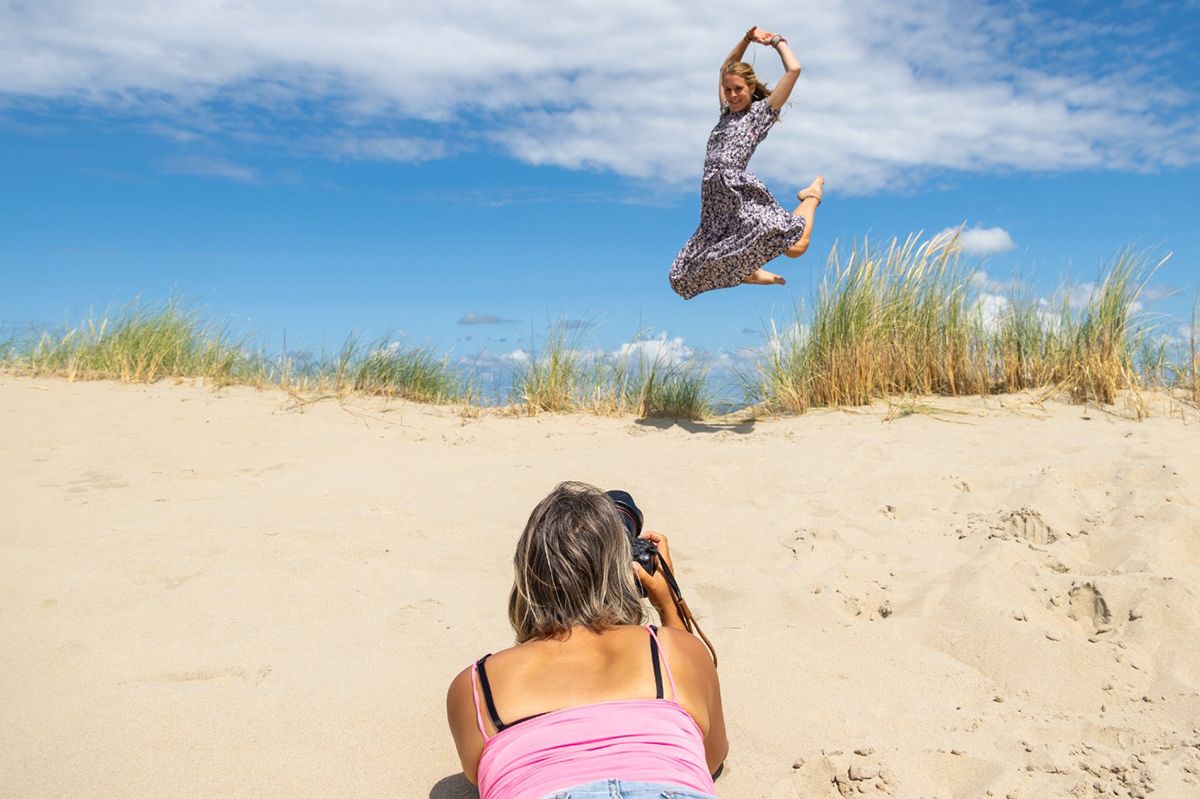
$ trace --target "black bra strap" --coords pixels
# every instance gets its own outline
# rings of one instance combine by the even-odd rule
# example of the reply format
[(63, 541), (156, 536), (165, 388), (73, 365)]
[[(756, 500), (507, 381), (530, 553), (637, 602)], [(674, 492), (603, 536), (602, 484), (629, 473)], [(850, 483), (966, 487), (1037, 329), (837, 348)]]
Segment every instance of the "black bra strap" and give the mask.
[(650, 647), (656, 687), (656, 699), (664, 699), (664, 694), (658, 644), (656, 637), (657, 628), (652, 625), (649, 627), (653, 632), (650, 637)]
[(493, 696), (485, 668), (485, 661), (490, 657), (490, 653), (480, 659), (476, 664), (481, 688), (489, 714), (491, 720), (497, 732), (501, 731), (507, 726), (500, 719), (496, 708), (494, 702)]
[[(490, 718), (495, 729), (499, 732), (513, 725), (505, 724), (500, 718), (495, 703), (489, 680), (486, 673), (485, 661), (490, 657), (490, 653), (478, 660), (476, 664), (480, 686)], [(655, 681), (657, 699), (664, 699), (664, 693), (659, 648), (656, 637), (653, 633), (650, 637), (650, 649)], [(514, 724), (543, 714), (522, 718)], [(657, 633), (657, 627), (651, 626), (651, 630)]]

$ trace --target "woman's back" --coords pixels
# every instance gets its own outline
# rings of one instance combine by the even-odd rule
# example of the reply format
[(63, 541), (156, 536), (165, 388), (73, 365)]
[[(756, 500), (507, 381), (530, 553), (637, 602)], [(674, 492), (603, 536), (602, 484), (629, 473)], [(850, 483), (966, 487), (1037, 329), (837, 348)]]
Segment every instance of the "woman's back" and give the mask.
[[(608, 701), (655, 698), (656, 684), (651, 649), (652, 639), (642, 625), (625, 625), (597, 634), (584, 629), (575, 630), (568, 640), (533, 640), (492, 655), (486, 660), (486, 673), (491, 680), (496, 704), (504, 719), (518, 719), (557, 709)], [(686, 708), (703, 730), (709, 726), (705, 698), (697, 689), (690, 664), (685, 659), (681, 662), (670, 661), (682, 695), (676, 700)], [(664, 648), (674, 650), (676, 631), (657, 631)]]
[(456, 678), (448, 700), (451, 720), (467, 776), (478, 783), (483, 797), (534, 796), (603, 778), (669, 783), (707, 794), (713, 790), (710, 775), (724, 758), (725, 736), (715, 672), (703, 646), (687, 632), (661, 629), (656, 636), (641, 626), (619, 626), (598, 634), (579, 628), (564, 640), (533, 640), (485, 658)]

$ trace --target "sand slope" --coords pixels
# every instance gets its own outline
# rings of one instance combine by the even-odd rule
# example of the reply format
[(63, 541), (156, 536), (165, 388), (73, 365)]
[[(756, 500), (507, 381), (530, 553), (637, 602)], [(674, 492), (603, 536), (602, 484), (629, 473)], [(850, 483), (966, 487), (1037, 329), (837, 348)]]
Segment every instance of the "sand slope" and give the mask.
[(562, 478), (632, 490), (653, 527), (671, 534), (684, 590), (718, 648), (732, 747), (722, 797), (901, 797), (1200, 796), (1200, 425), (1160, 416), (1140, 424), (1079, 407), (994, 400), (929, 401), (956, 412), (884, 420), (884, 410), (729, 425), (680, 425), (582, 416), (465, 420), (450, 411), (403, 404), (319, 402), (297, 409), (280, 393), (164, 385), (144, 387), (0, 377), (0, 794), (7, 796), (468, 796), (443, 719), (444, 686), (470, 660), (511, 640), (504, 616), (512, 548), (531, 506)]

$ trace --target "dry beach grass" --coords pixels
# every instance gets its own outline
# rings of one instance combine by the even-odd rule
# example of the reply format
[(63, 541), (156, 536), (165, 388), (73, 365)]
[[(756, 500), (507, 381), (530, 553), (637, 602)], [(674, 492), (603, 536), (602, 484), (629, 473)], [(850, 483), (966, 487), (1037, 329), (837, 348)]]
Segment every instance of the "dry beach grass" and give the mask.
[[(927, 240), (914, 236), (881, 249), (865, 242), (843, 256), (835, 247), (811, 308), (798, 307), (790, 320), (766, 322), (764, 347), (745, 353), (739, 376), (745, 402), (759, 413), (801, 413), (810, 408), (856, 406), (895, 396), (970, 396), (1038, 389), (1058, 390), (1082, 402), (1112, 403), (1119, 392), (1164, 389), (1195, 406), (1200, 398), (1200, 350), (1197, 345), (1198, 294), (1187, 341), (1173, 340), (1154, 318), (1140, 312), (1140, 293), (1161, 263), (1130, 250), (1119, 253), (1084, 287), (1065, 286), (1052, 298), (1036, 297), (1019, 281), (1010, 282), (1005, 294), (986, 294), (978, 283), (978, 272), (961, 264), (954, 238)], [(344, 396), (355, 393), (462, 406), (480, 405), (484, 395), (471, 374), (463, 374), (427, 346), (387, 337), (368, 344), (352, 337), (335, 355), (313, 360), (285, 353), (273, 357), (175, 301), (155, 310), (136, 304), (61, 332), (38, 331), (0, 346), (0, 366), (12, 374), (148, 382), (164, 378), (201, 378), (214, 385), (274, 385), (291, 393)], [(699, 420), (717, 407), (708, 378), (712, 364), (695, 356), (680, 360), (661, 348), (643, 348), (649, 332), (640, 330), (623, 349), (610, 355), (588, 348), (582, 333), (555, 323), (514, 362), (512, 386), (497, 404), (525, 413), (574, 412)]]

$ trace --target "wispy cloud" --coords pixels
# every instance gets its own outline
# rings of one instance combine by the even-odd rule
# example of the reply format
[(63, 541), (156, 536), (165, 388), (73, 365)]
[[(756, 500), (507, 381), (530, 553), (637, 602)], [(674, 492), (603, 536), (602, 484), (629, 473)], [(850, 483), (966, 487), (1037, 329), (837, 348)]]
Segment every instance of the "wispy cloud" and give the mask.
[(516, 320), (505, 318), (494, 314), (474, 312), (469, 312), (456, 321), (458, 325), (495, 325), (511, 323), (515, 322)]
[(444, 142), (429, 139), (391, 136), (382, 136), (371, 138), (357, 138), (346, 136), (328, 143), (328, 151), (340, 157), (353, 160), (363, 160), (415, 162), (439, 159), (445, 156), (448, 151)]
[(1161, 284), (1148, 284), (1142, 288), (1139, 294), (1140, 299), (1150, 302), (1156, 302), (1180, 296), (1185, 293), (1186, 289), (1180, 287)]
[(147, 130), (155, 135), (183, 144), (188, 144), (204, 140), (204, 135), (196, 131), (158, 122), (153, 122), (148, 125)]
[(472, 206), (495, 208), (519, 206), (554, 205), (623, 204), (632, 205), (663, 205), (663, 199), (658, 192), (645, 190), (640, 187), (631, 187), (625, 191), (582, 191), (564, 187), (548, 188), (544, 186), (507, 186), (500, 189), (458, 189), (438, 191), (424, 191), (398, 195), (396, 199), (407, 202), (425, 204)]
[(254, 168), (234, 163), (225, 159), (216, 157), (186, 156), (167, 161), (162, 169), (169, 174), (187, 175), (225, 179), (245, 183), (259, 183), (261, 179), (258, 173)]
[[(1086, 20), (990, 0), (913, 0), (899, 5), (853, 0), (812, 9), (745, 0), (733, 21), (728, 4), (711, 0), (673, 5), (617, 0), (609, 3), (565, 2), (551, 9), (454, 2), (440, 4), (265, 0), (217, 6), (204, 0), (67, 0), (0, 5), (0, 97), (75, 102), (159, 124), (164, 135), (187, 140), (192, 119), (207, 130), (293, 145), (301, 134), (328, 157), (411, 161), (496, 145), (526, 163), (608, 171), (671, 186), (694, 186), (708, 129), (715, 120), (714, 67), (752, 17), (788, 34), (806, 68), (791, 105), (754, 162), (759, 174), (793, 184), (821, 172), (833, 191), (867, 192), (912, 183), (945, 172), (1034, 171), (1111, 168), (1136, 170), (1200, 163), (1200, 125), (1196, 93), (1171, 66), (1188, 51), (1171, 37), (1168, 12), (1148, 5), (1131, 26), (1105, 10)], [(773, 51), (757, 47), (749, 54), (768, 81), (781, 72)]]

